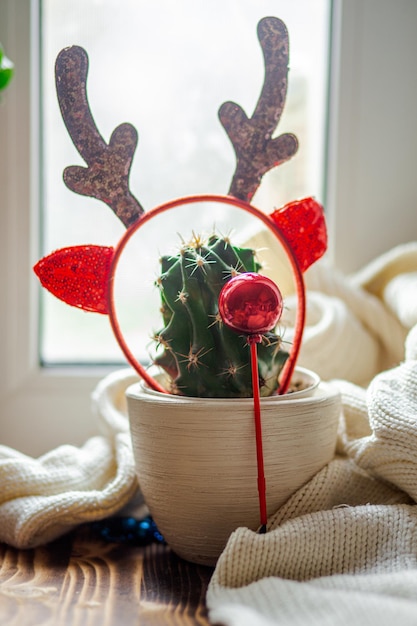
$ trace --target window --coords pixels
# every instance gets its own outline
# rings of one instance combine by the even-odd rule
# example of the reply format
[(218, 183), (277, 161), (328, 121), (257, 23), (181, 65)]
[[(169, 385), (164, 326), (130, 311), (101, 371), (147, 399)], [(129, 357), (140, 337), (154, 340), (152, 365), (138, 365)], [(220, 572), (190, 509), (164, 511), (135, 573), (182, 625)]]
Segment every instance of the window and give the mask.
[[(42, 207), (44, 218), (44, 253), (66, 246), (84, 243), (116, 244), (125, 229), (103, 203), (74, 194), (62, 183), (62, 170), (73, 163), (85, 165), (73, 146), (60, 115), (55, 88), (54, 66), (57, 55), (65, 46), (75, 43), (86, 48), (90, 61), (87, 87), (93, 115), (106, 141), (115, 127), (122, 121), (129, 121), (138, 129), (139, 139), (131, 174), (131, 188), (146, 210), (174, 198), (196, 193), (227, 193), (235, 165), (233, 148), (217, 116), (217, 109), (227, 100), (238, 102), (251, 116), (261, 89), (263, 78), (263, 59), (256, 33), (257, 22), (266, 15), (278, 15), (286, 22), (290, 35), (290, 68), (287, 101), (276, 133), (293, 132), (299, 137), (300, 146), (296, 157), (266, 175), (253, 202), (268, 212), (290, 200), (312, 194), (323, 201), (324, 155), (327, 103), (328, 46), (330, 15), (330, 0), (299, 0), (295, 3), (287, 0), (213, 0), (209, 3), (198, 0), (183, 0), (179, 5), (168, 0), (151, 3), (143, 0), (132, 2), (81, 0), (42, 0), (41, 5), (42, 35), (41, 58), (42, 84)], [(40, 360), (45, 364), (116, 362), (122, 359), (106, 316), (89, 315), (63, 304), (44, 290), (42, 297)], [(176, 230), (186, 239), (189, 235), (189, 218), (178, 224), (178, 213), (174, 216)], [(162, 233), (150, 248), (149, 257), (165, 252)], [(141, 332), (144, 349), (152, 329)], [(202, 220), (197, 218), (192, 227), (199, 229)]]
[[(411, 0), (334, 0), (333, 7), (328, 156), (326, 195), (322, 195), (328, 212), (331, 241), (329, 255), (341, 270), (354, 271), (391, 246), (416, 238), (415, 206), (417, 193), (417, 179), (414, 172), (417, 131), (415, 104), (417, 100), (417, 79), (414, 65), (417, 49), (414, 28), (417, 18), (417, 4)], [(17, 68), (15, 78), (2, 99), (0, 110), (0, 247), (2, 306), (0, 310), (0, 343), (2, 356), (0, 370), (0, 441), (31, 454), (38, 454), (61, 442), (81, 442), (96, 429), (89, 407), (91, 390), (106, 368), (41, 368), (38, 356), (38, 287), (31, 268), (39, 257), (39, 134), (39, 12), (36, 0), (3, 0), (0, 4), (0, 40)], [(91, 101), (98, 125), (104, 136), (122, 120), (120, 106), (114, 107), (112, 126), (101, 119), (93, 91)], [(138, 181), (138, 196), (148, 207), (158, 200), (150, 198), (146, 201), (140, 189), (142, 173), (135, 163), (134, 179)], [(123, 117), (136, 125), (143, 139), (143, 124), (127, 112)], [(100, 65), (91, 54), (90, 45), (86, 45), (90, 52), (91, 72), (100, 72)], [(164, 201), (179, 193), (173, 189), (163, 193)], [(79, 162), (73, 152), (62, 165)], [(224, 99), (235, 99), (235, 93), (226, 93)], [(107, 212), (105, 207), (99, 207), (100, 215)], [(249, 111), (252, 106), (240, 100)], [(45, 249), (52, 241), (45, 239)]]

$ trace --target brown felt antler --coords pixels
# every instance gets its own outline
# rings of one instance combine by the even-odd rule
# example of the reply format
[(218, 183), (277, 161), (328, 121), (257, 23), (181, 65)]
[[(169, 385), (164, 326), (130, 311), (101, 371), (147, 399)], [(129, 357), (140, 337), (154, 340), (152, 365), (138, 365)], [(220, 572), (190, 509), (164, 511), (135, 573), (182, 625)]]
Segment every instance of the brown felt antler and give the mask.
[(86, 84), (88, 69), (88, 56), (82, 47), (72, 46), (61, 51), (56, 62), (56, 84), (59, 104), (64, 122), (76, 148), (89, 167), (71, 166), (64, 169), (64, 181), (68, 188), (77, 193), (101, 200), (109, 206), (127, 228), (143, 214), (143, 208), (129, 190), (129, 174), (138, 139), (136, 130), (132, 125), (125, 123), (118, 126), (113, 132), (107, 145), (95, 125), (89, 106), (86, 91)]
[(248, 118), (242, 108), (234, 102), (226, 102), (220, 107), (219, 117), (233, 145), (236, 155), (237, 165), (228, 194), (240, 199), (250, 201), (260, 184), (262, 176), (272, 168), (286, 161), (296, 153), (298, 146), (297, 138), (289, 132), (272, 139), (283, 110), (287, 89), (288, 57), (289, 50), (288, 33), (285, 24), (277, 18), (267, 16), (258, 23), (258, 36), (263, 52), (265, 64), (265, 78), (261, 93), (252, 117)]

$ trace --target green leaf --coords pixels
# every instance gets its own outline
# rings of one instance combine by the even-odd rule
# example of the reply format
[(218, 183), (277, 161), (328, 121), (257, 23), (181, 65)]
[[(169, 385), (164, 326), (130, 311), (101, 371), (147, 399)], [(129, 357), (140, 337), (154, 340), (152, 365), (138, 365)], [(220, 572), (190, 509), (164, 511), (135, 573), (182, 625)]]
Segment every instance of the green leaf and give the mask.
[(13, 76), (14, 72), (14, 65), (10, 59), (5, 56), (3, 48), (0, 43), (0, 90), (5, 89), (11, 80)]

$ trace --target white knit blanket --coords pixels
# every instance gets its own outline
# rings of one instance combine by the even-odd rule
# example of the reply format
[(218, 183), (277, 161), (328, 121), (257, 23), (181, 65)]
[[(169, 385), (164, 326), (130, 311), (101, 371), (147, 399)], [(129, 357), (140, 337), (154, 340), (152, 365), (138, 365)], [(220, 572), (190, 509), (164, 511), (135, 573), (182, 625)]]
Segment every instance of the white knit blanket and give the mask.
[[(366, 624), (381, 626), (386, 624), (417, 625), (417, 381), (417, 243), (410, 243), (390, 251), (350, 279), (319, 263), (307, 272), (308, 302), (307, 324), (299, 364), (317, 371), (324, 379), (335, 379), (342, 393), (343, 407), (336, 458), (297, 493), (269, 520), (268, 534), (260, 535), (241, 527), (233, 533), (217, 565), (206, 596), (212, 623), (240, 626)], [(36, 460), (0, 445), (0, 540), (23, 549), (45, 543), (85, 521), (99, 519), (118, 512), (138, 493), (125, 408), (124, 391), (137, 377), (128, 369), (105, 378), (93, 393), (93, 405), (101, 432), (82, 447), (61, 446)], [(291, 340), (291, 296), (287, 299), (286, 340)]]

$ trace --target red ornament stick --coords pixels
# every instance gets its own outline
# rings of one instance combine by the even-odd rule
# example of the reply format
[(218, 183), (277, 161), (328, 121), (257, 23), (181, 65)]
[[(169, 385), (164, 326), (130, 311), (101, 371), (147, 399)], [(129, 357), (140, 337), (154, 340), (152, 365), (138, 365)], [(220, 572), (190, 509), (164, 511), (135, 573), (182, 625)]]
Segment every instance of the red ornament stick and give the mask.
[(256, 344), (262, 342), (262, 334), (273, 329), (282, 315), (283, 302), (281, 293), (275, 283), (267, 277), (253, 273), (241, 273), (226, 283), (220, 293), (219, 300), (219, 312), (224, 323), (235, 332), (246, 334), (250, 350), (256, 443), (258, 475), (258, 486), (260, 513), (261, 532), (266, 532), (267, 517), (266, 494), (266, 485), (264, 467), (260, 397), (257, 351)]

